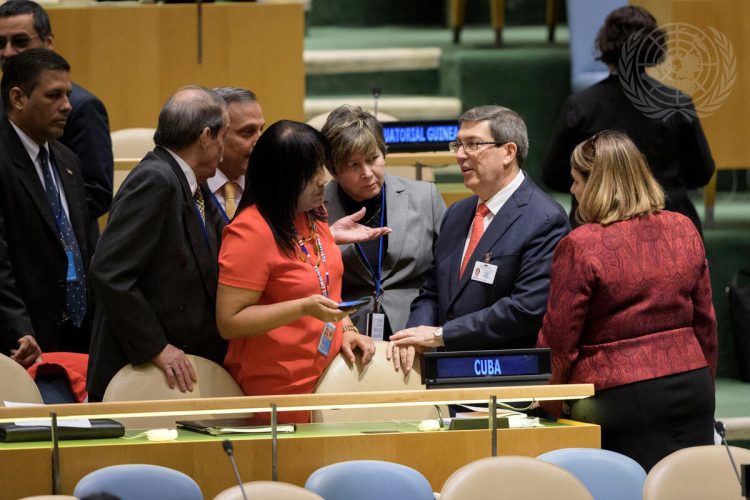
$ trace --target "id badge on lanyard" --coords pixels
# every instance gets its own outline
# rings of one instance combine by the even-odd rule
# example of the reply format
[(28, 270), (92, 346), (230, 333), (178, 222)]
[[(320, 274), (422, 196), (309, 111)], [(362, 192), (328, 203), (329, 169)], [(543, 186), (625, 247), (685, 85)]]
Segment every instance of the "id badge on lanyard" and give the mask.
[[(380, 311), (380, 300), (382, 295), (381, 282), (383, 254), (383, 240), (384, 236), (380, 236), (379, 241), (379, 248), (377, 268), (377, 272), (373, 268), (359, 244), (356, 245), (361, 257), (370, 271), (375, 281), (374, 302), (374, 307), (372, 312), (368, 312), (366, 316), (366, 335), (370, 337), (375, 341), (384, 341), (385, 314)], [(386, 204), (385, 197), (385, 184), (382, 189), (380, 228), (384, 227), (385, 221)]]
[(324, 325), (317, 349), (320, 354), (325, 357), (329, 355), (334, 336), (336, 329), (336, 324), (328, 322), (324, 324)]

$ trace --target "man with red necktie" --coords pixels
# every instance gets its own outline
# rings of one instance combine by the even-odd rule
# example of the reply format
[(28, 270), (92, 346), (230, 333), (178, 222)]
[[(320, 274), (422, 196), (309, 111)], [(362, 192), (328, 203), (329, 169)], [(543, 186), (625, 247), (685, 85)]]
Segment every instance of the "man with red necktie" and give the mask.
[(392, 336), (388, 351), (398, 369), (410, 371), (416, 352), (439, 347), (448, 350), (485, 350), (534, 346), (547, 305), (551, 259), (557, 242), (570, 231), (570, 224), (562, 207), (544, 193), (521, 168), (528, 154), (528, 139), (525, 123), (516, 112), (500, 106), (479, 106), (461, 115), (457, 140), (450, 145), (460, 167), (465, 184), (475, 195), (454, 204), (445, 212), (432, 266), (418, 297), (413, 301), (407, 328)]

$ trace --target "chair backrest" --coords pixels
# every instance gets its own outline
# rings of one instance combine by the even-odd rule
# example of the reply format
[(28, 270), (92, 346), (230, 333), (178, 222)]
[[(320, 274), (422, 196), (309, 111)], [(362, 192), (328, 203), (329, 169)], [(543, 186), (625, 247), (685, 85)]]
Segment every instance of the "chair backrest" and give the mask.
[[(122, 401), (165, 400), (217, 397), (242, 397), (244, 393), (237, 383), (223, 367), (207, 359), (192, 355), (187, 355), (196, 373), (198, 382), (194, 383), (193, 390), (182, 393), (176, 388), (170, 389), (164, 372), (151, 362), (137, 366), (127, 365), (117, 372), (108, 385), (103, 396), (103, 402)], [(206, 419), (215, 417), (213, 415), (184, 415), (177, 417), (173, 416), (143, 417), (120, 419), (127, 429), (174, 427), (176, 420), (191, 420), (197, 418)], [(248, 414), (237, 414), (230, 416), (237, 418), (251, 416)], [(228, 418), (227, 414), (216, 417)]]
[(192, 355), (187, 356), (194, 368), (198, 381), (194, 384), (193, 391), (182, 393), (176, 388), (172, 390), (168, 387), (166, 374), (152, 362), (137, 366), (127, 365), (117, 372), (108, 385), (103, 397), (103, 402), (122, 401), (185, 399), (212, 397), (235, 397), (245, 395), (236, 382), (223, 367), (207, 359)]
[(356, 498), (358, 500), (434, 500), (433, 491), (427, 479), (419, 472), (409, 467), (391, 462), (370, 460), (356, 460), (333, 464), (321, 468), (312, 473), (306, 482), (305, 488), (314, 492), (328, 500), (348, 500)]
[(537, 459), (562, 467), (571, 473), (584, 484), (595, 500), (641, 500), (643, 495), (643, 488), (646, 477), (646, 472), (636, 461), (622, 454), (607, 450), (588, 448), (569, 448), (552, 451), (541, 455)]
[(116, 496), (123, 500), (202, 500), (203, 496), (199, 486), (192, 478), (181, 472), (165, 467), (148, 464), (126, 464), (106, 467), (90, 473), (80, 479), (75, 488), (73, 495), (79, 498), (100, 493), (108, 493)]
[[(295, 485), (287, 483), (275, 481), (255, 481), (242, 484), (248, 499), (298, 500), (323, 500), (323, 498), (316, 493)], [(213, 500), (243, 500), (243, 496), (238, 484), (221, 492)]]
[[(648, 474), (644, 487), (644, 500), (661, 500), (674, 499), (689, 500), (693, 499), (732, 500), (742, 500), (741, 489), (726, 450), (723, 446), (708, 445), (686, 448), (672, 453), (657, 463)], [(732, 446), (731, 448), (734, 459), (739, 468), (743, 464), (750, 464), (750, 450)]]
[(115, 159), (130, 158), (141, 158), (155, 147), (153, 137), (155, 129), (151, 128), (128, 128), (111, 132), (113, 155)]
[[(319, 380), (314, 393), (366, 392), (371, 391), (415, 390), (426, 389), (421, 380), (419, 362), (415, 363), (414, 369), (405, 378), (402, 371), (396, 372), (392, 361), (387, 360), (386, 355), (387, 342), (376, 342), (376, 351), (369, 364), (362, 366), (360, 353), (356, 353), (356, 364), (350, 367), (342, 356), (336, 356)], [(321, 422), (381, 421), (394, 419), (405, 420), (413, 420), (434, 419), (438, 417), (436, 409), (432, 406), (415, 406), (413, 407), (392, 407), (359, 409), (317, 410), (312, 412), (312, 422)], [(444, 416), (448, 416), (447, 409), (442, 408)]]
[(22, 366), (8, 356), (0, 354), (0, 381), (0, 406), (4, 406), (3, 401), (43, 404), (43, 399), (37, 386), (34, 380)]
[(605, 64), (600, 61), (595, 60), (594, 42), (599, 29), (603, 25), (607, 15), (612, 11), (628, 4), (628, 0), (566, 0), (569, 31), (571, 75), (571, 87), (574, 92), (582, 90), (607, 77), (609, 72)]
[(441, 492), (441, 500), (492, 500), (500, 498), (523, 498), (527, 500), (591, 500), (592, 496), (583, 484), (570, 473), (555, 465), (529, 457), (515, 456), (501, 456), (484, 458), (468, 464), (455, 471), (446, 481)]

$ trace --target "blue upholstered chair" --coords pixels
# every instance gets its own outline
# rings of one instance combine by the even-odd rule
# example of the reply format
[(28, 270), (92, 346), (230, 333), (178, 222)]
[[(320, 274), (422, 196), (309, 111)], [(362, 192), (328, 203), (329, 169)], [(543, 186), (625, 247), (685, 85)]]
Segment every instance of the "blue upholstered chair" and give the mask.
[(643, 488), (646, 478), (646, 473), (642, 467), (632, 459), (622, 454), (606, 450), (589, 448), (570, 448), (552, 451), (541, 455), (537, 459), (557, 465), (567, 470), (582, 482), (590, 492), (595, 500), (642, 500)]
[(606, 17), (611, 11), (628, 4), (628, 0), (566, 0), (569, 31), (571, 75), (571, 86), (573, 93), (582, 90), (607, 77), (609, 72), (605, 64), (595, 59), (594, 43), (596, 36)]
[(434, 495), (431, 486), (425, 477), (417, 471), (409, 467), (391, 462), (370, 460), (357, 460), (338, 463), (323, 467), (315, 471), (307, 480), (305, 488), (314, 492), (328, 500), (434, 500)]
[(74, 490), (74, 496), (79, 498), (98, 493), (108, 493), (116, 496), (123, 500), (203, 500), (203, 496), (199, 486), (192, 478), (181, 472), (165, 467), (147, 464), (127, 464), (106, 467), (87, 474), (77, 484)]

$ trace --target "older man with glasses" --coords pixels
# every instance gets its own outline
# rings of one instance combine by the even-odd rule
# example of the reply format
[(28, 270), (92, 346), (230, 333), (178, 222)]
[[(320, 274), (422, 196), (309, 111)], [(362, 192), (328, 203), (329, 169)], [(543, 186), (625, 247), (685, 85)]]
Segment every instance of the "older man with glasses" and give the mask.
[(547, 305), (551, 260), (556, 243), (571, 230), (564, 209), (539, 189), (521, 169), (528, 153), (528, 139), (525, 123), (516, 112), (500, 106), (479, 106), (461, 115), (457, 141), (449, 144), (461, 169), (464, 185), (476, 195), (451, 205), (443, 219), (432, 267), (418, 296), (412, 303), (407, 328), (391, 336), (388, 353), (397, 367), (409, 372), (416, 352), (438, 347), (448, 350), (485, 350), (507, 348), (534, 347)]
[[(85, 185), (89, 216), (88, 224), (89, 246), (92, 250), (98, 238), (99, 232), (97, 219), (109, 210), (112, 201), (113, 181), (113, 158), (108, 119), (105, 107), (98, 98), (73, 82), (73, 89), (69, 98), (72, 109), (60, 141), (75, 153), (80, 159)], [(0, 5), (0, 63), (3, 69), (12, 57), (29, 48), (43, 48), (54, 49), (54, 39), (48, 15), (41, 6), (31, 0), (10, 0)], [(3, 104), (0, 100), (0, 115)]]

